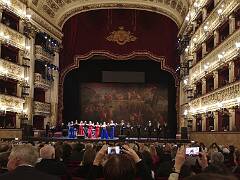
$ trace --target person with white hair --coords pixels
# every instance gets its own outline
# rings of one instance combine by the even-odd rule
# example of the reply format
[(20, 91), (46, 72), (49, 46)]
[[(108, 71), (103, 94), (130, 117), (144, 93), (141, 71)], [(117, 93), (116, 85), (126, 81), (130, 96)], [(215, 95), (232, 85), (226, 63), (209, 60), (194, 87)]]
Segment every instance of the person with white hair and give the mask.
[(18, 179), (30, 180), (34, 179), (35, 180), (58, 180), (58, 178), (41, 172), (34, 168), (35, 164), (37, 161), (38, 157), (38, 153), (37, 149), (30, 144), (23, 144), (21, 145), (17, 145), (13, 147), (11, 152), (9, 158), (7, 166), (9, 172), (0, 175), (0, 179), (3, 180), (20, 180)]
[(39, 170), (46, 173), (58, 176), (67, 176), (67, 173), (65, 165), (61, 162), (55, 159), (55, 148), (53, 146), (49, 145), (46, 145), (40, 149), (40, 155), (41, 161), (37, 163), (35, 167)]

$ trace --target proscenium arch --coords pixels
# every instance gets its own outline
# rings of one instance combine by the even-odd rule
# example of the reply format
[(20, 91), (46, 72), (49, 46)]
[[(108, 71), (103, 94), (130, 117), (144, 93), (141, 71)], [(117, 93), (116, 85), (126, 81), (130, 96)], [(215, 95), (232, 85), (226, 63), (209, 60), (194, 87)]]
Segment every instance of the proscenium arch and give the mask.
[(183, 21), (183, 17), (176, 11), (174, 14), (174, 9), (167, 8), (167, 6), (151, 6), (148, 4), (140, 4), (126, 3), (128, 2), (122, 3), (104, 3), (104, 2), (100, 4), (95, 3), (93, 4), (87, 4), (83, 5), (75, 4), (77, 5), (73, 7), (75, 8), (68, 9), (59, 15), (57, 19), (56, 20), (58, 26), (62, 29), (66, 21), (75, 15), (81, 13), (89, 11), (104, 9), (129, 9), (142, 10), (152, 12), (163, 15), (169, 18), (180, 28), (181, 25)]
[[(70, 113), (69, 112), (68, 110), (63, 110), (64, 106), (69, 107), (65, 102), (64, 99), (67, 98), (65, 93), (69, 94), (69, 90), (65, 91), (66, 89), (63, 87), (68, 87), (68, 79), (71, 75), (71, 73), (81, 67), (81, 62), (94, 60), (94, 56), (98, 56), (103, 57), (99, 59), (99, 58), (95, 59), (95, 62), (101, 63), (101, 59), (102, 60), (106, 63), (108, 61), (112, 62), (113, 63), (116, 61), (120, 62), (127, 61), (129, 62), (134, 61), (134, 63), (137, 63), (143, 61), (146, 63), (150, 62), (150, 67), (151, 67), (154, 62), (155, 70), (159, 69), (159, 71), (165, 72), (164, 75), (168, 74), (167, 77), (170, 77), (171, 80), (169, 81), (171, 85), (170, 91), (171, 93), (173, 89), (175, 91), (174, 92), (178, 92), (179, 87), (176, 83), (175, 80), (176, 80), (174, 76), (167, 70), (163, 68), (164, 64), (164, 59), (156, 59), (145, 54), (145, 56), (141, 56), (133, 55), (127, 59), (127, 58), (123, 60), (117, 59), (111, 59), (113, 58), (111, 54), (97, 53), (92, 52), (92, 53), (85, 56), (76, 56), (75, 59), (76, 64), (70, 68), (68, 72), (66, 72), (65, 76), (62, 82), (62, 89), (58, 92), (62, 92), (61, 97), (62, 98), (61, 105), (60, 113), (58, 113), (62, 115), (61, 120), (63, 120), (63, 117), (66, 118), (66, 112)], [(176, 97), (173, 98), (173, 97), (169, 99), (169, 102), (171, 102), (171, 105), (169, 105), (170, 110), (176, 109), (176, 103), (178, 103), (178, 94), (176, 93)], [(176, 123), (175, 121), (171, 121), (171, 129), (173, 129), (173, 127), (177, 126), (178, 116), (178, 112), (176, 111), (174, 115), (175, 118), (176, 116)], [(147, 73), (151, 68), (148, 68), (149, 66), (142, 66), (141, 64), (141, 70), (142, 70), (146, 69)], [(154, 74), (154, 76), (159, 77), (163, 77), (158, 75)], [(171, 119), (173, 118), (167, 118), (169, 119), (167, 120)], [(115, 64), (116, 65), (115, 67), (119, 65)], [(157, 82), (161, 82), (163, 81), (159, 81)]]
[[(78, 69), (80, 65), (80, 61), (85, 61), (89, 60), (93, 57), (98, 55), (104, 57), (108, 58), (108, 60), (123, 61), (130, 61), (135, 59), (133, 58), (142, 57), (147, 57), (148, 59), (149, 60), (159, 62), (159, 70), (163, 70), (166, 71), (172, 75), (175, 81), (176, 92), (180, 91), (179, 90), (178, 78), (176, 74), (176, 73), (166, 66), (165, 65), (165, 57), (162, 56), (160, 57), (155, 56), (148, 52), (134, 52), (128, 55), (124, 56), (117, 56), (113, 54), (106, 51), (92, 51), (87, 54), (83, 55), (76, 55), (74, 59), (74, 63), (69, 66), (65, 71), (61, 73), (59, 80), (59, 88), (58, 95), (59, 93), (58, 99), (59, 97), (58, 112), (58, 122), (56, 123), (61, 123), (63, 118), (62, 115), (64, 106), (63, 103), (63, 91), (65, 78), (68, 73), (75, 69)], [(176, 101), (176, 105), (180, 102)], [(177, 95), (176, 100), (179, 99)]]

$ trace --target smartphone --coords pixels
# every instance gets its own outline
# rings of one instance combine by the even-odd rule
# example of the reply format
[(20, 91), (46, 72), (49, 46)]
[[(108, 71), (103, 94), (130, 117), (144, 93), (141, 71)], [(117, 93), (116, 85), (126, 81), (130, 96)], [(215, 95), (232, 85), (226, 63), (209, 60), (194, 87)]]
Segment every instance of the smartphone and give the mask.
[(112, 155), (116, 154), (120, 154), (120, 146), (111, 146), (113, 147), (108, 147), (108, 154)]
[(199, 154), (199, 152), (200, 148), (198, 147), (189, 147), (187, 148), (186, 149), (186, 155), (189, 156), (198, 156)]

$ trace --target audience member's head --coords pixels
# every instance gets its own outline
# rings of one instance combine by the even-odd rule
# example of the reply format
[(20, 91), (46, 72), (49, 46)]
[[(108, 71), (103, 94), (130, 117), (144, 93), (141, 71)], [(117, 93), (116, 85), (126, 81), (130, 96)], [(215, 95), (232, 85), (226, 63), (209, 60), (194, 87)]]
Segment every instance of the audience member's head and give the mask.
[(40, 157), (43, 159), (55, 159), (55, 148), (53, 146), (49, 145), (46, 145), (40, 149)]
[(77, 143), (73, 145), (73, 151), (77, 152), (81, 152), (84, 148), (84, 144), (80, 143)]
[(231, 173), (227, 167), (223, 164), (210, 164), (209, 166), (205, 168), (204, 172), (207, 173), (219, 174), (226, 175), (230, 175)]
[(183, 180), (237, 180), (236, 178), (232, 176), (228, 176), (216, 174), (200, 173), (200, 174), (188, 177)]
[(11, 171), (18, 167), (18, 166), (23, 165), (27, 165), (34, 166), (37, 161), (38, 157), (38, 154), (37, 149), (30, 144), (25, 144), (21, 145), (17, 145), (13, 147), (9, 157), (9, 160), (7, 166), (9, 171)]
[(96, 151), (92, 149), (89, 149), (85, 151), (83, 155), (83, 163), (82, 161), (83, 165), (91, 165), (92, 164), (94, 160), (96, 155)]
[(211, 163), (214, 164), (222, 164), (224, 161), (224, 155), (220, 152), (215, 152), (211, 153)]
[(104, 179), (107, 180), (133, 180), (135, 179), (136, 169), (134, 161), (129, 156), (125, 154), (120, 154), (122, 155), (111, 155), (105, 164), (103, 169), (104, 175)]

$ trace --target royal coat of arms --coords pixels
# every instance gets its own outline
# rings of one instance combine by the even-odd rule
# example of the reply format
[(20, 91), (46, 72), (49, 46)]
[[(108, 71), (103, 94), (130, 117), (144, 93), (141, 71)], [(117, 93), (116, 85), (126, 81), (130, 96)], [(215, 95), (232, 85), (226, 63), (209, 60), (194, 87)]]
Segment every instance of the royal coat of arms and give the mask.
[(136, 37), (129, 31), (125, 31), (123, 26), (120, 26), (118, 30), (116, 31), (111, 32), (111, 34), (106, 38), (108, 41), (112, 41), (118, 43), (116, 44), (123, 45), (127, 43), (127, 42), (131, 42), (136, 40), (138, 38)]

